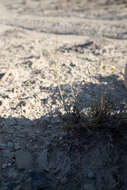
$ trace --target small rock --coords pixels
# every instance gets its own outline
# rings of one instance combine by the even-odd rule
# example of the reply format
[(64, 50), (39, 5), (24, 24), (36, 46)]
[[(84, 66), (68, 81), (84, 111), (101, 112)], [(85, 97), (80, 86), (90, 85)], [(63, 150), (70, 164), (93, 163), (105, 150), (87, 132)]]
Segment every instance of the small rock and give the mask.
[(75, 64), (71, 62), (70, 65), (70, 66), (75, 67), (76, 65)]
[(16, 164), (18, 169), (28, 169), (32, 168), (33, 163), (33, 159), (31, 153), (20, 150), (21, 151), (17, 151), (15, 155), (16, 159)]

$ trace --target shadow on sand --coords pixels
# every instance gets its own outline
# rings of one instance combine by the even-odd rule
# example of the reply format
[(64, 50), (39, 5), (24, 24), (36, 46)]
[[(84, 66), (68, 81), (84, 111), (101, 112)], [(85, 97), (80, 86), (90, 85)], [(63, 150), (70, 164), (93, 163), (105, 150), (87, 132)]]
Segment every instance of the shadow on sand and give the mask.
[[(60, 119), (57, 115), (53, 116), (50, 112), (49, 115), (45, 115), (38, 119), (33, 121), (26, 118), (16, 118), (12, 117), (6, 118), (0, 118), (0, 150), (1, 154), (0, 158), (1, 182), (0, 186), (3, 190), (5, 183), (4, 176), (8, 174), (10, 168), (17, 169), (15, 162), (9, 167), (2, 169), (3, 164), (8, 161), (8, 157), (2, 157), (7, 150), (9, 155), (20, 150), (31, 152), (34, 159), (34, 162), (32, 170), (37, 169), (45, 172), (45, 174), (48, 178), (48, 182), (51, 186), (47, 189), (68, 190), (72, 190), (83, 189), (85, 185), (93, 187), (98, 190), (117, 189), (126, 189), (127, 182), (126, 180), (127, 172), (126, 168), (127, 164), (127, 123), (125, 120), (120, 122), (120, 123), (115, 120), (111, 121), (111, 129), (107, 129), (91, 131), (86, 131), (83, 129), (77, 129), (65, 130)], [(87, 102), (92, 96), (94, 101), (102, 94), (106, 97), (111, 95), (118, 105), (126, 100), (127, 91), (125, 89), (122, 81), (115, 75), (108, 77), (100, 77), (98, 78), (100, 85), (89, 83), (80, 85), (80, 91), (77, 96), (78, 101), (82, 104), (82, 109), (86, 104), (83, 102)], [(21, 189), (28, 190), (39, 190), (39, 183), (38, 178), (29, 180), (29, 172), (23, 184), (20, 180), (20, 176), (15, 183), (20, 183)], [(42, 155), (42, 168), (37, 164), (38, 156), (44, 149), (47, 153), (45, 159)], [(28, 181), (33, 184), (32, 180), (35, 180), (36, 187), (33, 189), (27, 185)], [(57, 97), (57, 95), (58, 89), (53, 89), (52, 98)], [(15, 180), (13, 175), (10, 182), (8, 177), (8, 183), (9, 183)], [(79, 88), (79, 84), (74, 84), (74, 88)], [(24, 171), (17, 171), (19, 172), (19, 176), (23, 174)], [(62, 91), (68, 86), (61, 86)], [(10, 148), (10, 141), (15, 146)], [(15, 148), (16, 143), (19, 145), (17, 149)], [(86, 92), (89, 96), (85, 97)], [(103, 84), (107, 82), (108, 85)], [(108, 92), (107, 89), (111, 89)]]

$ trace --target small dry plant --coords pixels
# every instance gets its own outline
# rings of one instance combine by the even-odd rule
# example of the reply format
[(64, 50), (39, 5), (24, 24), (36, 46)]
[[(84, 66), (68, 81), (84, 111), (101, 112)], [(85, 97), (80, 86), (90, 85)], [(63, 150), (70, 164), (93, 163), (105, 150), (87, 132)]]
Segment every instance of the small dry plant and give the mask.
[[(80, 126), (94, 128), (98, 128), (102, 126), (105, 121), (108, 122), (108, 120), (114, 113), (116, 114), (118, 119), (125, 118), (127, 118), (127, 110), (124, 109), (124, 107), (121, 107), (118, 113), (118, 111), (117, 110), (117, 114), (113, 111), (116, 109), (116, 105), (111, 98), (104, 98), (103, 94), (100, 98), (100, 100), (97, 100), (90, 108), (87, 112), (87, 116), (83, 117), (82, 116), (82, 115), (78, 108), (79, 107), (79, 103), (74, 92), (72, 82), (70, 83), (70, 87), (72, 98), (72, 100), (69, 104), (66, 100), (66, 96), (63, 94), (60, 82), (60, 78), (59, 74), (60, 72), (58, 68), (58, 65), (56, 57), (57, 57), (57, 51), (56, 51), (54, 55), (53, 63), (54, 63), (55, 76), (58, 88), (60, 100), (66, 114), (63, 115), (66, 115), (68, 120), (71, 120), (71, 125), (75, 126), (76, 125), (72, 125), (76, 123), (81, 124)], [(60, 114), (60, 116), (62, 115), (64, 114)], [(55, 49), (57, 50), (57, 48)]]
[(53, 57), (54, 68), (55, 72), (55, 77), (58, 88), (59, 95), (61, 103), (64, 109), (65, 113), (69, 115), (73, 113), (74, 115), (74, 113), (77, 114), (78, 112), (76, 100), (76, 96), (74, 92), (72, 83), (71, 81), (69, 85), (70, 87), (71, 95), (72, 99), (71, 97), (71, 102), (66, 101), (66, 96), (67, 98), (66, 94), (63, 93), (61, 85), (60, 76), (60, 72), (58, 67), (57, 54), (57, 44), (56, 46), (56, 50)]

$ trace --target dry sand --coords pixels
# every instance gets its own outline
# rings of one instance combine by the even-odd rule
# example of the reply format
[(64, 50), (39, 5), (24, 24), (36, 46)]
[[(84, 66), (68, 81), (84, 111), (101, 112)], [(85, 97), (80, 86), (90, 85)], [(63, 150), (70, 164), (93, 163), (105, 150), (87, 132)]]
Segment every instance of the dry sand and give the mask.
[[(24, 185), (30, 182), (29, 173), (22, 173), (19, 168), (20, 163), (15, 162), (16, 157), (15, 152), (17, 152), (15, 146), (24, 151), (30, 152), (34, 158), (34, 167), (42, 170), (41, 166), (36, 165), (38, 154), (41, 155), (42, 163), (47, 157), (42, 152), (46, 149), (48, 156), (46, 168), (49, 172), (51, 189), (66, 190), (74, 189), (89, 190), (97, 190), (126, 189), (127, 182), (126, 177), (127, 174), (124, 168), (127, 164), (127, 157), (124, 153), (126, 144), (117, 146), (111, 142), (112, 136), (101, 134), (101, 138), (98, 134), (86, 137), (86, 141), (81, 136), (70, 140), (66, 132), (62, 130), (61, 122), (57, 116), (58, 109), (61, 105), (58, 88), (58, 84), (55, 77), (56, 73), (54, 61), (56, 61), (62, 91), (65, 95), (67, 101), (71, 101), (71, 94), (70, 85), (71, 83), (76, 94), (80, 110), (84, 110), (102, 95), (105, 97), (111, 97), (118, 105), (127, 103), (127, 93), (123, 81), (123, 75), (127, 59), (127, 3), (120, 3), (120, 1), (96, 1), (56, 0), (13, 0), (13, 2), (6, 0), (1, 0), (0, 3), (0, 117), (1, 115), (0, 146), (1, 155), (0, 162), (1, 169), (0, 184), (0, 190), (6, 189), (11, 190), (9, 183), (15, 181), (16, 189), (25, 189), (30, 190), (31, 187)], [(10, 141), (12, 144), (12, 150), (6, 147)], [(24, 174), (28, 180), (23, 184), (22, 181)], [(40, 190), (36, 187), (32, 187), (32, 190)], [(122, 159), (123, 164), (119, 165)], [(107, 141), (102, 141), (107, 137)], [(29, 163), (29, 155), (27, 159)], [(16, 184), (20, 184), (18, 188)], [(14, 162), (11, 161), (14, 157)], [(82, 147), (80, 152), (80, 146)]]

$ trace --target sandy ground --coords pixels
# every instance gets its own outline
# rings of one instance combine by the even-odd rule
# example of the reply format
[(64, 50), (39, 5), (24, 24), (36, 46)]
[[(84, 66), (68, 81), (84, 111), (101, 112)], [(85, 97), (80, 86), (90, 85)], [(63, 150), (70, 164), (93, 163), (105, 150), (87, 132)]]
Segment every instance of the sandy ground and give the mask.
[[(72, 94), (70, 85), (71, 83), (79, 105), (79, 111), (87, 109), (92, 103), (103, 95), (105, 100), (107, 97), (112, 99), (119, 107), (127, 102), (126, 96), (127, 94), (123, 81), (123, 75), (127, 59), (127, 2), (117, 1), (96, 1), (66, 0), (61, 1), (55, 0), (13, 0), (13, 4), (10, 0), (0, 0), (0, 113), (1, 119), (0, 128), (0, 158), (1, 174), (0, 190), (11, 190), (15, 189), (40, 190), (37, 185), (30, 185), (34, 180), (30, 175), (25, 164), (21, 166), (20, 160), (18, 161), (17, 153), (25, 163), (33, 159), (35, 163), (30, 165), (30, 169), (46, 170), (50, 185), (47, 189), (69, 190), (73, 189), (90, 190), (105, 190), (126, 189), (127, 182), (126, 177), (127, 173), (123, 170), (127, 164), (126, 145), (124, 140), (127, 139), (126, 135), (120, 139), (120, 143), (113, 141), (114, 136), (102, 132), (101, 135), (95, 133), (82, 135), (78, 133), (74, 136), (63, 130), (61, 122), (57, 115), (59, 110), (64, 113), (60, 100), (58, 85), (60, 83), (62, 92), (67, 102), (71, 104)], [(24, 158), (21, 150), (31, 155)], [(56, 69), (58, 72), (59, 79), (57, 82), (56, 73)], [(23, 183), (24, 175), (28, 179)]]

